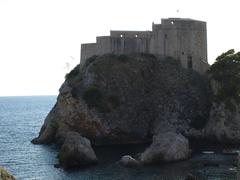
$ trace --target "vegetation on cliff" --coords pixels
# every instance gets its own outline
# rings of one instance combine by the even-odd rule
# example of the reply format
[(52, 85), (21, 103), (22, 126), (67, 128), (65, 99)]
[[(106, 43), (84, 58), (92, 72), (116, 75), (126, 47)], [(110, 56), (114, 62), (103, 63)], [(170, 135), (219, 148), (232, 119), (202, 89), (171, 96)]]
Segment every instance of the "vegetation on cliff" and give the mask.
[[(188, 158), (190, 154), (188, 141), (184, 136), (188, 138), (201, 138), (212, 139), (224, 143), (240, 143), (240, 119), (240, 53), (235, 53), (234, 50), (230, 50), (218, 57), (215, 63), (210, 67), (207, 78), (190, 69), (183, 68), (179, 61), (169, 58), (162, 59), (150, 54), (117, 55), (109, 54), (89, 58), (84, 65), (77, 65), (66, 77), (65, 81), (61, 87), (57, 102), (46, 118), (38, 137), (34, 139), (32, 143), (47, 143), (51, 142), (63, 144), (60, 153), (60, 164), (70, 166), (81, 165), (83, 156), (78, 155), (87, 152), (86, 148), (91, 151), (90, 142), (94, 145), (126, 144), (137, 143), (154, 142), (137, 160), (125, 155), (122, 161), (127, 165), (133, 165), (158, 162), (170, 162)], [(95, 153), (90, 153), (89, 159), (85, 159), (87, 164), (96, 163)], [(81, 147), (81, 137), (88, 138), (85, 144), (90, 144), (85, 148)], [(74, 137), (68, 135), (74, 133)]]
[(64, 142), (67, 132), (72, 131), (77, 132), (81, 135), (90, 139), (93, 145), (122, 144), (145, 142), (149, 142), (153, 134), (168, 131), (176, 131), (191, 137), (192, 132), (203, 129), (208, 118), (210, 105), (208, 95), (209, 94), (205, 78), (192, 70), (183, 68), (178, 61), (170, 58), (162, 59), (150, 54), (119, 55), (107, 54), (102, 56), (95, 56), (88, 59), (84, 65), (77, 66), (67, 75), (65, 81), (60, 89), (60, 93), (56, 104), (46, 119), (43, 127), (38, 138), (34, 139), (33, 143), (47, 143), (50, 141), (59, 142)]
[(210, 68), (208, 72), (210, 82), (213, 94), (212, 103), (210, 111), (210, 114), (206, 128), (205, 128), (208, 139), (212, 138), (217, 141), (222, 143), (229, 144), (235, 144), (240, 142), (240, 130), (239, 132), (240, 124), (240, 63), (240, 52), (237, 53), (232, 49), (217, 57), (216, 61)]
[(239, 103), (240, 103), (240, 52), (234, 53), (236, 52), (232, 49), (228, 51), (217, 57), (216, 61), (210, 68), (208, 72), (208, 73), (211, 77), (211, 78), (217, 82), (217, 91), (215, 95), (215, 100), (218, 101), (226, 101), (232, 99), (233, 99)]

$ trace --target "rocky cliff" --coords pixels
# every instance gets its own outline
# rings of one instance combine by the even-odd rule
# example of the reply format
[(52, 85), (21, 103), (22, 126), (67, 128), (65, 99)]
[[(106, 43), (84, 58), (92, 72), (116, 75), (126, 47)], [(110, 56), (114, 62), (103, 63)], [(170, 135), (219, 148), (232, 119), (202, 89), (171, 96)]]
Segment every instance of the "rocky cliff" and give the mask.
[(206, 132), (205, 136), (213, 139), (225, 144), (240, 144), (240, 72), (240, 52), (235, 52), (233, 48), (228, 51), (223, 53), (217, 57), (215, 62), (210, 68), (208, 72), (208, 77), (212, 91), (212, 104), (210, 112), (210, 117), (207, 124), (206, 129), (205, 127)]
[(12, 175), (6, 170), (2, 167), (0, 167), (0, 180), (15, 180), (15, 177)]
[(224, 144), (238, 144), (240, 141), (240, 105), (236, 98), (230, 97), (219, 98), (218, 96), (221, 90), (220, 85), (216, 81), (211, 78), (209, 79), (211, 79), (210, 83), (213, 94), (213, 98), (210, 110), (210, 115), (208, 121), (204, 130), (205, 134), (204, 136), (207, 137), (212, 140), (217, 141)]
[(152, 135), (171, 131), (181, 133), (186, 136), (194, 136), (200, 133), (205, 126), (208, 119), (210, 107), (208, 86), (205, 78), (191, 70), (185, 69), (176, 61), (170, 58), (165, 59), (161, 59), (152, 55), (144, 54), (136, 54), (134, 55), (105, 55), (88, 59), (84, 66), (76, 66), (70, 73), (66, 75), (66, 79), (61, 87), (57, 102), (46, 118), (38, 137), (31, 142), (36, 143), (48, 143), (53, 142), (62, 144), (64, 141), (68, 132), (77, 132), (82, 136), (87, 137), (93, 145), (122, 144), (146, 142), (151, 141)]

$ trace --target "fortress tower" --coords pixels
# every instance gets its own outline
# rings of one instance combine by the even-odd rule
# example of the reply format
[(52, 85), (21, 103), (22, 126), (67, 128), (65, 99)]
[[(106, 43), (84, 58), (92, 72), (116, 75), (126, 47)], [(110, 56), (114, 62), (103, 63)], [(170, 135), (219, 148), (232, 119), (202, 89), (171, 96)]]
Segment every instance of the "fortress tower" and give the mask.
[(160, 24), (152, 24), (152, 31), (111, 31), (109, 36), (103, 36), (97, 37), (96, 43), (82, 44), (81, 47), (81, 64), (84, 64), (86, 59), (94, 55), (101, 55), (109, 53), (118, 54), (145, 53), (149, 53), (164, 57), (172, 57), (180, 61), (183, 67), (187, 68), (191, 68), (200, 73), (203, 74), (209, 67), (207, 59), (207, 37), (206, 22), (199, 21), (190, 19), (176, 18), (170, 18), (166, 19), (162, 19)]

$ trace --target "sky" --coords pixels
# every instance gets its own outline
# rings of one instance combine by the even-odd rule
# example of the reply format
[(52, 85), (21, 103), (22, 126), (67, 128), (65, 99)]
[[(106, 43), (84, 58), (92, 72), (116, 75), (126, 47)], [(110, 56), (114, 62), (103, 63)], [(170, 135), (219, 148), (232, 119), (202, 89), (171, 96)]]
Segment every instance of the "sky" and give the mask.
[(162, 18), (174, 17), (189, 18), (205, 21), (207, 22), (208, 48), (208, 60), (211, 65), (214, 62), (215, 58), (223, 52), (233, 48), (238, 52), (240, 48), (240, 33), (239, 12), (240, 1), (236, 0), (220, 0), (216, 1), (202, 0), (125, 0), (118, 1), (114, 0), (9, 0), (0, 0), (0, 96), (46, 95), (57, 95), (60, 87), (64, 80), (64, 75), (80, 62), (80, 47), (81, 43), (95, 42), (96, 36), (105, 35), (109, 35), (109, 30), (151, 30), (152, 22), (160, 23)]

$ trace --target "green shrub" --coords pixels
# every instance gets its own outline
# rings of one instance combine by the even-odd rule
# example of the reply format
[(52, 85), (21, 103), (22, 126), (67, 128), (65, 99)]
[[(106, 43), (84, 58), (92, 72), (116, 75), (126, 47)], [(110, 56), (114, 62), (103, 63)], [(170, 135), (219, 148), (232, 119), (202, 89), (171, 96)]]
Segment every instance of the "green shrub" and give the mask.
[(96, 60), (98, 56), (96, 55), (91, 56), (90, 58), (86, 59), (84, 66), (87, 66), (92, 63)]
[(147, 58), (154, 58), (155, 60), (156, 56), (154, 54), (146, 53), (143, 52), (139, 54), (142, 55), (140, 56)]
[(65, 75), (65, 79), (69, 79), (74, 77), (78, 75), (79, 74), (80, 66), (81, 65), (77, 65), (75, 68)]
[(102, 57), (106, 58), (115, 59), (117, 58), (117, 55), (113, 53), (109, 53), (107, 54), (106, 54)]
[(83, 92), (83, 97), (82, 97), (90, 108), (95, 107), (99, 107), (101, 103), (102, 99), (102, 95), (100, 91), (97, 87), (93, 86), (92, 86), (85, 90), (84, 94)]
[(103, 96), (101, 91), (95, 86), (91, 86), (85, 90), (82, 97), (84, 101), (85, 101), (89, 108), (97, 108), (95, 109), (102, 113), (107, 113), (116, 108), (120, 105), (119, 97), (114, 95), (108, 96), (110, 97), (105, 97)]
[(123, 63), (126, 63), (129, 59), (130, 58), (126, 55), (124, 54), (120, 54), (122, 55), (119, 55), (117, 59), (119, 59), (117, 60)]
[(237, 100), (235, 101), (240, 102), (240, 52), (236, 53), (235, 53), (233, 49), (230, 50), (217, 57), (216, 61), (210, 68), (208, 72), (208, 73), (212, 79), (213, 79), (217, 82), (219, 86), (216, 97), (214, 97), (215, 100), (224, 101), (228, 101), (226, 100), (232, 99)]

